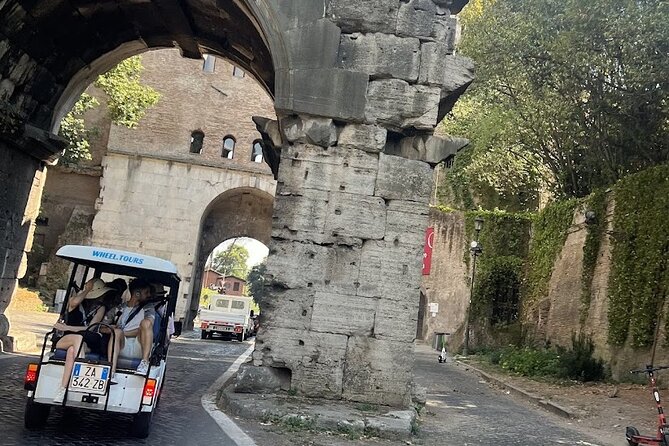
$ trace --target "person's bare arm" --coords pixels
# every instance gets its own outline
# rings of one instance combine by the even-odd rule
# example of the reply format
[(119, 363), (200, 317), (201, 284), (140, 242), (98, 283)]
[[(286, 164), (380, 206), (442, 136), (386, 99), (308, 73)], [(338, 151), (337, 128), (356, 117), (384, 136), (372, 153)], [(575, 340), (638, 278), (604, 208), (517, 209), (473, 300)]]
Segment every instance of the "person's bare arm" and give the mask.
[(138, 336), (139, 332), (139, 328), (137, 329), (136, 329), (128, 331), (124, 331), (125, 338), (126, 337), (134, 337)]
[(80, 292), (73, 296), (68, 300), (68, 311), (72, 311), (78, 306), (82, 303), (88, 293), (92, 288), (94, 279), (91, 279), (85, 283), (84, 288)]

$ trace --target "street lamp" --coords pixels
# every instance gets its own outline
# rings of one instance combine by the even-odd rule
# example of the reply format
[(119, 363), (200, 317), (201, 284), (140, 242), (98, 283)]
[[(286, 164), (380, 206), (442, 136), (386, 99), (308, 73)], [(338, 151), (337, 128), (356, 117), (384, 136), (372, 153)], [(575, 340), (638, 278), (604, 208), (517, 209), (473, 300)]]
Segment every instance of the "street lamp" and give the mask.
[(482, 254), (482, 248), (478, 240), (479, 234), (482, 229), (484, 221), (483, 217), (477, 216), (474, 221), (475, 227), (475, 238), (470, 245), (470, 250), (472, 257), (472, 272), (469, 300), (466, 311), (465, 330), (464, 337), (463, 356), (468, 356), (470, 333), (470, 311), (473, 294), (476, 268), (476, 260), (478, 256)]

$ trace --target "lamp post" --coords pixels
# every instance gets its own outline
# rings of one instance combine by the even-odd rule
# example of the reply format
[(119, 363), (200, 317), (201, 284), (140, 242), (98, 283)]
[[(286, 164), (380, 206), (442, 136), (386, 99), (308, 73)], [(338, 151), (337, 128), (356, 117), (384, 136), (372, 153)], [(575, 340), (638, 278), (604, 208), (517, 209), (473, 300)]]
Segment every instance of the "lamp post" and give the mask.
[(463, 356), (468, 356), (470, 333), (470, 312), (474, 288), (476, 268), (476, 259), (482, 252), (482, 248), (478, 242), (479, 234), (483, 226), (484, 219), (479, 216), (474, 219), (475, 229), (475, 239), (471, 242), (470, 249), (472, 257), (472, 272), (469, 300), (466, 311), (465, 330), (464, 337)]

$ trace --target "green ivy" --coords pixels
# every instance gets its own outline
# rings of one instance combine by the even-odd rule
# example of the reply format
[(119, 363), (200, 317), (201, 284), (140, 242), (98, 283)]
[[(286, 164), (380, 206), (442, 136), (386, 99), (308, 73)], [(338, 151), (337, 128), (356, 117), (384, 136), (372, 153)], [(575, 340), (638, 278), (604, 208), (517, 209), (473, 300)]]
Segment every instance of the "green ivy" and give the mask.
[[(616, 346), (622, 346), (630, 336), (632, 347), (646, 347), (653, 343), (655, 330), (669, 286), (669, 277), (667, 259), (669, 252), (669, 226), (667, 222), (669, 215), (669, 165), (663, 165), (626, 177), (615, 186), (615, 210), (613, 221), (611, 273), (609, 277), (609, 305), (608, 310), (609, 332), (609, 343)], [(669, 329), (669, 321), (665, 321), (665, 327)]]
[(590, 306), (592, 290), (592, 282), (603, 235), (606, 227), (606, 216), (607, 204), (606, 193), (602, 190), (595, 190), (585, 201), (584, 212), (593, 211), (595, 214), (595, 220), (586, 223), (587, 233), (583, 248), (582, 278), (581, 276), (582, 287), (581, 302), (580, 322), (583, 326), (587, 317)]
[[(471, 317), (473, 321), (477, 319), (484, 324), (489, 321), (491, 326), (496, 323), (511, 322), (515, 317), (509, 317), (514, 310), (508, 306), (519, 301), (519, 290), (524, 262), (528, 250), (530, 229), (532, 218), (530, 213), (513, 213), (498, 210), (494, 211), (471, 211), (465, 213), (465, 224), (466, 244), (464, 248), (463, 259), (470, 268), (471, 256), (469, 242), (475, 239), (474, 220), (479, 217), (484, 219), (483, 227), (478, 236), (478, 240), (483, 250), (482, 255), (477, 258), (477, 270), (471, 308)], [(493, 314), (493, 308), (498, 311)]]
[(548, 286), (556, 258), (562, 249), (568, 234), (568, 230), (572, 224), (574, 212), (579, 202), (575, 199), (552, 203), (536, 215), (534, 223), (528, 258), (526, 279), (524, 284), (522, 300), (524, 308), (528, 308), (548, 295)]

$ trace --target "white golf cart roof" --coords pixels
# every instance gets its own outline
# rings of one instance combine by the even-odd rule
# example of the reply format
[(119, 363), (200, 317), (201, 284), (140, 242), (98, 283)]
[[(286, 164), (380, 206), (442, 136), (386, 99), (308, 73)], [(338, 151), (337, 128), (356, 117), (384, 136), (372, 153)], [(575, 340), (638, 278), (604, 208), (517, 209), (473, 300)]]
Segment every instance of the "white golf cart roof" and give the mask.
[(152, 276), (162, 276), (164, 279), (168, 277), (173, 280), (180, 281), (177, 268), (172, 262), (160, 258), (114, 249), (89, 246), (75, 245), (67, 245), (62, 247), (57, 251), (56, 255), (61, 258), (83, 265), (98, 269), (102, 269), (106, 272), (129, 276), (135, 276), (148, 273)]

